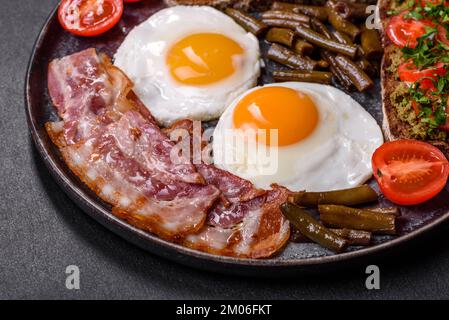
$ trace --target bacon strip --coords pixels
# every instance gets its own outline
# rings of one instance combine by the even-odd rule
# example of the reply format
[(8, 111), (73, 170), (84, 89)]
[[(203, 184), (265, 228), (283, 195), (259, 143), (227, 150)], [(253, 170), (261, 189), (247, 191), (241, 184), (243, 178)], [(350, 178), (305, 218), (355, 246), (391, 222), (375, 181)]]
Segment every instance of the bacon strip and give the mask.
[[(62, 120), (54, 123), (47, 123), (46, 127), (50, 137), (59, 148), (66, 163), (75, 174), (105, 201), (113, 206), (112, 212), (136, 227), (152, 232), (167, 240), (179, 242), (189, 247), (211, 253), (238, 257), (253, 258), (269, 257), (281, 249), (289, 238), (290, 231), (289, 224), (280, 211), (279, 206), (286, 201), (290, 193), (287, 189), (277, 186), (268, 191), (257, 189), (249, 182), (208, 164), (194, 165), (182, 157), (179, 162), (172, 161), (173, 142), (159, 128), (148, 111), (132, 91), (132, 83), (120, 70), (112, 66), (108, 58), (97, 54), (93, 48), (52, 62), (49, 68), (49, 92)], [(166, 132), (178, 128), (187, 128), (191, 133), (192, 122), (184, 121)]]
[(215, 254), (245, 258), (261, 258), (268, 257), (274, 254), (284, 247), (290, 236), (290, 224), (284, 217), (279, 208), (281, 204), (286, 202), (291, 192), (279, 186), (273, 186), (273, 190), (271, 190), (265, 195), (246, 202), (238, 203), (232, 205), (230, 210), (222, 207), (215, 207), (212, 211), (219, 211), (221, 219), (226, 216), (233, 215), (233, 211), (239, 211), (242, 218), (241, 222), (232, 224), (226, 224), (222, 225), (211, 219), (211, 215), (209, 215), (206, 224), (198, 234), (189, 235), (184, 242), (185, 245), (191, 248)]
[[(267, 191), (256, 189), (250, 182), (212, 165), (202, 163), (195, 166), (204, 177), (207, 183), (216, 186), (222, 193), (222, 201), (217, 203), (210, 211), (205, 226), (198, 234), (193, 234), (187, 237), (183, 244), (191, 248), (215, 254), (247, 258), (261, 258), (268, 257), (279, 251), (289, 239), (290, 233), (289, 222), (285, 218), (279, 208), (281, 204), (287, 201), (291, 191), (279, 186), (273, 186), (273, 190)], [(189, 120), (183, 120), (166, 129), (165, 133), (169, 136), (176, 130), (182, 129), (187, 131), (192, 138), (193, 132), (193, 123)]]
[[(219, 190), (211, 185), (206, 185), (202, 176), (190, 162), (172, 163), (170, 156), (174, 144), (164, 135), (151, 118), (142, 111), (136, 97), (127, 89), (133, 86), (126, 77), (115, 69), (109, 67), (109, 62), (99, 58), (94, 49), (86, 51), (51, 62), (49, 82), (50, 94), (63, 121), (46, 125), (49, 135), (60, 148), (63, 158), (73, 172), (105, 201), (113, 205), (113, 213), (138, 227), (150, 231), (168, 240), (179, 241), (187, 235), (198, 231), (203, 225), (209, 209), (220, 195)], [(112, 86), (119, 84), (121, 89)]]

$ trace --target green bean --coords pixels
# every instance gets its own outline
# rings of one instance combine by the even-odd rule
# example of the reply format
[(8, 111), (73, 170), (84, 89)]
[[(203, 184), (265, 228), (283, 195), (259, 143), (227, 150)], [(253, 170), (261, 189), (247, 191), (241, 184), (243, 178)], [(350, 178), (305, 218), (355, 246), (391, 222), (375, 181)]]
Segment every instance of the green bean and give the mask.
[(338, 228), (344, 228), (367, 231), (375, 233), (390, 234), (396, 234), (396, 216), (378, 213), (367, 210), (350, 208), (345, 206), (331, 205), (320, 205), (318, 208), (320, 214), (320, 218), (323, 224), (329, 227)]
[(277, 44), (273, 44), (270, 48), (267, 54), (268, 58), (279, 63), (295, 69), (311, 71), (316, 68), (316, 62), (309, 58), (303, 57), (288, 49)]
[(255, 18), (240, 10), (230, 8), (226, 8), (225, 13), (232, 18), (241, 26), (246, 30), (256, 35), (257, 36), (259, 35), (266, 30), (267, 26), (262, 22)]
[(309, 24), (301, 23), (297, 22), (297, 21), (282, 19), (262, 19), (262, 22), (266, 25), (270, 27), (276, 27), (292, 29), (293, 31), (297, 27), (302, 25), (303, 26), (309, 26)]
[(271, 8), (271, 10), (283, 10), (283, 11), (287, 10), (295, 12), (304, 14), (308, 16), (316, 18), (322, 21), (326, 21), (327, 19), (327, 11), (325, 7), (321, 6), (309, 5), (295, 4), (279, 2), (274, 2)]
[(272, 4), (271, 9), (272, 10), (289, 10), (294, 11), (298, 5), (299, 4), (292, 3), (280, 2), (276, 1)]
[(337, 30), (333, 30), (332, 33), (332, 37), (339, 42), (345, 44), (350, 45), (354, 45), (353, 41), (352, 40), (348, 35)]
[(337, 63), (334, 55), (326, 50), (322, 50), (321, 49), (320, 54), (323, 59), (328, 62), (330, 70), (344, 88), (349, 91), (353, 89), (353, 85), (349, 78), (346, 75), (339, 67)]
[(299, 192), (293, 195), (290, 200), (294, 203), (301, 206), (310, 207), (315, 207), (321, 204), (331, 204), (351, 206), (369, 203), (373, 202), (378, 200), (378, 195), (369, 185), (363, 185), (355, 188), (335, 191), (323, 192)]
[(362, 58), (358, 60), (357, 59), (356, 63), (367, 75), (371, 77), (375, 77), (377, 72), (376, 68), (366, 59), (364, 58)]
[(371, 208), (366, 210), (368, 210), (377, 213), (392, 215), (398, 217), (400, 217), (402, 214), (400, 208), (396, 207), (390, 207), (388, 208)]
[(268, 32), (266, 36), (266, 40), (270, 42), (274, 42), (279, 43), (285, 45), (289, 47), (292, 47), (295, 35), (293, 31), (291, 29), (279, 28), (271, 28)]
[(311, 29), (302, 26), (298, 26), (295, 30), (296, 34), (307, 41), (320, 47), (336, 53), (344, 54), (352, 58), (354, 58), (357, 52), (357, 47), (353, 46), (345, 45), (330, 39)]
[(274, 70), (273, 73), (273, 77), (276, 82), (286, 82), (290, 81), (299, 82), (306, 82), (326, 84), (330, 84), (332, 79), (332, 73), (328, 72), (312, 71), (301, 71), (293, 70), (295, 71), (290, 71)]
[(361, 46), (363, 50), (365, 57), (369, 60), (373, 60), (378, 59), (383, 55), (383, 51), (379, 34), (376, 30), (372, 29), (363, 28), (362, 31), (360, 41), (361, 39)]
[(322, 59), (320, 60), (318, 60), (317, 63), (317, 68), (324, 69), (325, 69), (329, 68), (329, 64), (326, 60)]
[(331, 33), (325, 25), (324, 23), (317, 19), (311, 19), (310, 23), (312, 30), (313, 30), (329, 39), (333, 39)]
[(372, 236), (371, 232), (358, 230), (346, 229), (331, 229), (331, 231), (343, 238), (347, 240), (351, 245), (362, 246), (366, 246), (370, 245), (372, 237)]
[(304, 23), (308, 24), (310, 21), (310, 17), (300, 13), (298, 13), (287, 11), (281, 11), (278, 10), (274, 11), (267, 11), (261, 14), (262, 19), (282, 19), (287, 20), (296, 21), (300, 23)]
[(343, 252), (349, 244), (348, 241), (337, 235), (322, 225), (299, 207), (290, 203), (284, 203), (281, 207), (282, 212), (293, 225), (296, 228), (305, 236), (311, 240), (337, 253)]
[(293, 50), (297, 53), (301, 55), (309, 55), (313, 52), (314, 48), (311, 44), (305, 41), (301, 40), (297, 39), (299, 40), (296, 40), (293, 46)]
[(328, 14), (326, 8), (321, 6), (303, 5), (298, 5), (292, 10), (295, 12), (303, 13), (304, 14), (322, 21), (327, 21), (328, 17)]
[[(329, 69), (338, 80), (343, 87), (347, 90), (351, 90), (353, 86), (351, 81), (339, 67), (335, 59), (335, 55), (327, 50), (321, 49), (320, 52), (321, 58), (325, 60), (329, 65)], [(334, 39), (331, 33), (325, 25), (320, 21), (316, 19), (311, 19), (311, 26), (313, 30), (329, 39)]]
[(352, 23), (346, 20), (339, 15), (334, 9), (330, 8), (328, 8), (328, 18), (329, 22), (335, 29), (344, 33), (350, 36), (353, 41), (360, 33), (360, 29)]
[[(359, 58), (356, 62), (357, 66), (359, 66), (365, 73), (371, 77), (375, 76), (376, 75), (376, 71), (373, 65), (364, 57), (364, 53), (363, 49), (359, 46), (358, 47), (358, 53)], [(332, 33), (333, 38), (340, 42), (345, 44), (352, 45), (353, 41), (346, 34), (342, 33), (335, 29)]]
[(327, 6), (332, 7), (339, 15), (345, 19), (351, 20), (356, 19), (364, 19), (368, 17), (370, 13), (367, 13), (367, 4), (359, 3), (353, 3), (346, 1), (334, 1), (332, 0), (327, 2)]
[(337, 55), (335, 59), (339, 66), (344, 72), (359, 91), (361, 92), (365, 91), (373, 86), (373, 82), (369, 76), (355, 63), (353, 61), (342, 55)]

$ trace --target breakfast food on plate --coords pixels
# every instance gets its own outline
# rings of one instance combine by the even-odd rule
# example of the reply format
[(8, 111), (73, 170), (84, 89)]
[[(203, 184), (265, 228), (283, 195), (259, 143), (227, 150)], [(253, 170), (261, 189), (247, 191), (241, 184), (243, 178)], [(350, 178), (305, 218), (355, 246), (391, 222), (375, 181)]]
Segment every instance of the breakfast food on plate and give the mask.
[(382, 76), (384, 123), (385, 132), (389, 140), (404, 139), (417, 139), (426, 141), (439, 148), (447, 156), (449, 155), (447, 110), (449, 87), (449, 77), (447, 73), (448, 49), (449, 42), (446, 37), (446, 26), (443, 20), (449, 10), (445, 1), (415, 1), (381, 0), (380, 7), (384, 37), (385, 53), (383, 63)]
[(107, 57), (98, 55), (93, 48), (82, 52), (53, 61), (49, 67), (49, 93), (62, 121), (58, 123), (48, 123), (46, 126), (50, 136), (58, 146), (65, 161), (72, 171), (105, 201), (113, 205), (113, 213), (146, 230), (153, 232), (166, 239), (174, 240), (200, 229), (206, 218), (208, 210), (219, 196), (218, 189), (205, 183), (203, 178), (192, 164), (176, 164), (171, 162), (170, 155), (173, 144), (161, 131), (144, 107), (131, 91), (132, 84), (124, 74), (112, 65)]
[[(289, 82), (268, 85), (250, 90), (232, 103), (220, 119), (214, 134), (213, 146), (215, 163), (221, 168), (253, 182), (255, 186), (267, 189), (274, 183), (284, 186), (293, 191), (327, 191), (355, 187), (367, 181), (372, 176), (371, 157), (374, 152), (383, 142), (383, 136), (380, 128), (372, 116), (348, 95), (335, 88), (318, 84)], [(252, 148), (239, 148), (234, 139), (229, 139), (233, 132), (242, 137), (247, 129), (254, 130), (278, 130), (278, 144), (271, 146), (270, 136), (264, 141), (268, 154), (277, 153), (277, 170), (265, 175), (267, 165), (253, 157), (259, 157), (259, 153), (251, 153)], [(256, 139), (252, 141), (259, 146), (264, 143)]]
[[(114, 60), (92, 48), (52, 61), (48, 71), (48, 92), (61, 120), (47, 123), (46, 130), (72, 172), (103, 200), (112, 206), (112, 213), (137, 228), (151, 232), (166, 240), (208, 253), (241, 258), (267, 258), (281, 251), (288, 241), (317, 243), (338, 254), (352, 246), (369, 246), (377, 234), (394, 236), (402, 233), (397, 220), (404, 218), (399, 207), (371, 207), (378, 202), (378, 193), (366, 183), (374, 175), (384, 197), (399, 206), (414, 205), (433, 199), (446, 185), (449, 174), (447, 132), (449, 40), (441, 20), (449, 11), (446, 2), (380, 0), (385, 52), (382, 68), (382, 96), (387, 138), (398, 141), (385, 143), (380, 126), (361, 105), (340, 89), (364, 92), (373, 88), (384, 50), (378, 32), (365, 26), (368, 1), (335, 0), (321, 1), (197, 0), (168, 0), (169, 8), (160, 10), (129, 32), (114, 55)], [(120, 19), (125, 4), (139, 1), (99, 0), (85, 1), (63, 0), (59, 8), (59, 19), (64, 29), (78, 36), (96, 36), (112, 28)], [(220, 119), (205, 126), (214, 129), (212, 142), (203, 140), (198, 146), (200, 153), (213, 151), (214, 163), (179, 152), (178, 143), (189, 141), (187, 150), (194, 154), (195, 134), (206, 135), (200, 125), (196, 131), (194, 120), (208, 121)]]
[[(255, 258), (269, 256), (278, 251), (288, 241), (290, 233), (289, 223), (279, 210), (279, 206), (288, 200), (292, 193), (287, 189), (277, 185), (273, 185), (271, 190), (256, 189), (250, 182), (209, 164), (202, 163), (195, 165), (207, 182), (219, 188), (225, 201), (218, 202), (210, 211), (204, 227), (199, 233), (190, 235), (184, 240), (184, 245), (196, 249), (216, 254)], [(182, 129), (189, 133), (193, 133), (193, 123), (189, 120), (183, 120), (166, 129), (165, 133), (170, 136), (172, 132)]]
[[(287, 200), (290, 192), (280, 187), (267, 192), (256, 189), (248, 182), (210, 165), (194, 165), (187, 159), (180, 164), (172, 162), (170, 156), (174, 143), (162, 132), (146, 109), (131, 90), (133, 85), (122, 72), (111, 64), (107, 57), (98, 55), (93, 48), (82, 52), (53, 61), (49, 67), (49, 92), (62, 120), (57, 123), (46, 123), (47, 130), (54, 143), (58, 146), (65, 161), (73, 172), (105, 201), (113, 205), (113, 213), (139, 228), (152, 232), (170, 241), (183, 242), (200, 250), (234, 256), (258, 258), (269, 256), (281, 249), (289, 237), (289, 226), (278, 206)], [(188, 236), (196, 232), (195, 238)]]
[(125, 72), (134, 83), (134, 90), (160, 124), (167, 126), (186, 118), (205, 121), (219, 118), (229, 102), (246, 90), (254, 86), (260, 74), (260, 56), (258, 40), (251, 34), (247, 32), (230, 18), (219, 11), (210, 7), (188, 7), (180, 6), (162, 10), (152, 16), (146, 21), (131, 31), (117, 51), (114, 64)]

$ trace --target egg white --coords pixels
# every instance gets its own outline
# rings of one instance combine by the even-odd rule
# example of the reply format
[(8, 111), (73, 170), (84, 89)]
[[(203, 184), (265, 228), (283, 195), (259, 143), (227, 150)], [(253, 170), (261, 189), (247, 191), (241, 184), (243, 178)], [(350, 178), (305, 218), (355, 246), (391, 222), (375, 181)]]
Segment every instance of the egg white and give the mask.
[[(355, 187), (365, 182), (372, 176), (371, 159), (373, 153), (384, 141), (381, 129), (373, 117), (358, 103), (345, 93), (333, 87), (318, 84), (290, 82), (266, 85), (287, 87), (305, 93), (314, 101), (319, 113), (319, 122), (312, 134), (300, 142), (286, 146), (278, 146), (277, 151), (277, 171), (269, 173), (263, 164), (249, 161), (251, 154), (238, 155), (236, 153), (243, 152), (227, 139), (231, 130), (235, 130), (233, 122), (233, 113), (238, 103), (242, 98), (260, 87), (250, 90), (233, 101), (221, 117), (214, 133), (213, 147), (216, 165), (221, 168), (253, 182), (256, 187), (268, 189), (274, 183), (284, 186), (293, 191), (328, 191)], [(239, 163), (228, 163), (226, 156), (231, 154), (237, 156), (244, 160)], [(282, 112), (281, 104), (278, 112)]]
[[(155, 14), (131, 31), (122, 44), (115, 55), (115, 65), (125, 72), (134, 83), (134, 91), (149, 109), (158, 122), (165, 127), (181, 119), (201, 120), (206, 121), (219, 118), (229, 103), (248, 89), (254, 87), (260, 74), (260, 53), (258, 40), (255, 36), (247, 32), (229, 17), (216, 9), (205, 6), (177, 6), (162, 10)], [(199, 33), (216, 33), (224, 35), (238, 43), (244, 50), (243, 57), (236, 62), (236, 72), (231, 76), (221, 81), (209, 85), (199, 86), (190, 86), (179, 83), (172, 76), (166, 62), (167, 51), (176, 43), (187, 36)]]

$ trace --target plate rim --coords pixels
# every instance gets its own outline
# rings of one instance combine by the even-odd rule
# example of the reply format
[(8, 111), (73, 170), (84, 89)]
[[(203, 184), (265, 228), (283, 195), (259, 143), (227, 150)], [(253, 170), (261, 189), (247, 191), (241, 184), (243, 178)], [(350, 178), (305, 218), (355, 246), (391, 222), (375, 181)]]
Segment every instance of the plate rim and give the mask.
[[(225, 267), (230, 265), (240, 267), (260, 268), (269, 267), (283, 268), (288, 267), (309, 267), (347, 262), (359, 258), (369, 257), (381, 252), (397, 247), (421, 235), (426, 234), (449, 219), (449, 211), (445, 212), (441, 216), (429, 223), (407, 234), (380, 244), (354, 251), (344, 253), (318, 257), (275, 260), (271, 259), (248, 259), (214, 255), (185, 247), (181, 245), (169, 242), (159, 238), (157, 236), (139, 229), (114, 216), (111, 211), (103, 207), (100, 200), (87, 194), (77, 186), (75, 181), (61, 170), (58, 165), (49, 155), (53, 152), (47, 149), (43, 140), (40, 136), (38, 128), (33, 121), (30, 80), (39, 49), (42, 45), (49, 26), (55, 17), (59, 4), (51, 11), (40, 30), (31, 52), (26, 71), (24, 90), (24, 105), (27, 123), (34, 145), (50, 173), (59, 186), (79, 208), (110, 231), (127, 241), (151, 253), (179, 263), (189, 264), (175, 258), (171, 254), (178, 254), (200, 261), (205, 261), (219, 264), (219, 267)], [(139, 242), (141, 241), (148, 242), (168, 251), (164, 254), (155, 250), (149, 249)], [(135, 238), (131, 239), (120, 232), (117, 228)]]

